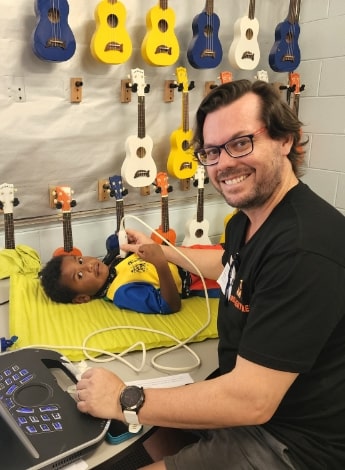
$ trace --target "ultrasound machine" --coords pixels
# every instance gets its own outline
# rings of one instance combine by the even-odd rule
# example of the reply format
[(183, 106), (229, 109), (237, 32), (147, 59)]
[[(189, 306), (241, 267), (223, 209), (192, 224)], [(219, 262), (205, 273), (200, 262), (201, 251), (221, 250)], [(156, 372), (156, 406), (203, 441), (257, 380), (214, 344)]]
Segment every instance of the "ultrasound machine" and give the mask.
[(26, 348), (0, 354), (0, 467), (7, 470), (25, 470), (52, 469), (57, 470), (71, 464), (93, 449), (105, 437), (110, 421), (93, 417), (82, 413), (77, 409), (76, 403), (69, 390), (74, 387), (77, 381), (70, 369), (65, 358), (55, 351), (32, 348)]

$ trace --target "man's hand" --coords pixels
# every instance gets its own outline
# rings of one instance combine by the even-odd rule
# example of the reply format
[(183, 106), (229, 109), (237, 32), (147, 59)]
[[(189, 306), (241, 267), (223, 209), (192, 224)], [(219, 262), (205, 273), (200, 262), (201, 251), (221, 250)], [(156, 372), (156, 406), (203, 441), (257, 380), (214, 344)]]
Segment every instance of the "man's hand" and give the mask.
[(121, 245), (121, 249), (125, 250), (123, 251), (131, 252), (139, 254), (139, 249), (141, 245), (154, 244), (156, 243), (149, 237), (141, 232), (130, 229), (126, 229), (126, 231), (128, 239), (128, 243), (126, 244)]
[(108, 419), (117, 419), (123, 421), (123, 416), (119, 400), (119, 396), (125, 385), (123, 381), (113, 373), (106, 369), (102, 368), (89, 368), (82, 376), (80, 380), (77, 384), (77, 406), (80, 411), (96, 417)]

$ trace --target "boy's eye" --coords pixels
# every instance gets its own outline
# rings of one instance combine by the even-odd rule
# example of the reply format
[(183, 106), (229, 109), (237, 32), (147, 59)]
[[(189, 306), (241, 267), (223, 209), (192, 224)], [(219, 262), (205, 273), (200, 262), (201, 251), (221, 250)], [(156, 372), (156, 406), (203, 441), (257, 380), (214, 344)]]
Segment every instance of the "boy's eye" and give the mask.
[(82, 279), (83, 277), (83, 273), (82, 272), (78, 272), (77, 275), (78, 279)]
[(79, 264), (83, 264), (83, 259), (82, 258), (78, 258), (78, 262)]

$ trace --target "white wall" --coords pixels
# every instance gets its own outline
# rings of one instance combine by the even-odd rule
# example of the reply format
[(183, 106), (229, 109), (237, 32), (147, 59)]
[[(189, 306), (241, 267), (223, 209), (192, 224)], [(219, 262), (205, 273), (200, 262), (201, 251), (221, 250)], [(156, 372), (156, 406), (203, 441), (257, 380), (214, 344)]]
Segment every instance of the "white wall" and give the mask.
[(300, 43), (303, 59), (299, 68), (300, 73), (306, 86), (301, 99), (300, 117), (306, 126), (305, 130), (310, 136), (310, 150), (308, 162), (308, 171), (303, 179), (319, 194), (345, 214), (345, 76), (345, 43), (344, 39), (345, 19), (345, 2), (341, 0), (303, 0), (301, 12), (301, 39)]
[[(145, 15), (157, 0), (126, 0), (127, 25), (133, 44), (133, 54), (125, 64), (110, 66), (96, 62), (91, 55), (89, 47), (94, 28), (94, 12), (99, 0), (70, 0), (69, 24), (75, 35), (78, 50), (69, 61), (60, 63), (43, 62), (32, 53), (30, 39), (36, 20), (32, 2), (25, 0), (0, 0), (2, 14), (0, 18), (0, 123), (1, 140), (0, 157), (0, 182), (14, 183), (21, 204), (14, 208), (16, 244), (25, 243), (38, 250), (43, 262), (50, 258), (52, 251), (62, 244), (62, 230), (56, 210), (49, 207), (48, 186), (69, 185), (74, 189), (78, 205), (72, 210), (74, 243), (85, 253), (102, 257), (105, 238), (115, 229), (114, 200), (99, 202), (97, 198), (97, 180), (119, 173), (125, 155), (124, 146), (125, 138), (137, 132), (137, 98), (132, 93), (132, 102), (123, 104), (120, 99), (121, 80), (128, 77), (131, 69), (138, 67), (145, 70), (146, 81), (152, 86), (146, 98), (146, 130), (154, 142), (153, 154), (159, 171), (166, 171), (166, 160), (170, 149), (169, 136), (181, 122), (181, 95), (176, 91), (173, 103), (165, 103), (163, 99), (164, 82), (175, 78), (176, 66), (187, 67), (189, 80), (195, 81), (195, 89), (190, 92), (190, 123), (204, 92), (204, 83), (209, 80), (219, 83), (219, 72), (231, 70), (235, 78), (254, 78), (257, 70), (267, 70), (271, 82), (288, 82), (287, 74), (277, 74), (269, 68), (268, 55), (274, 41), (274, 28), (286, 18), (289, 1), (261, 0), (256, 3), (256, 15), (260, 24), (259, 42), (262, 59), (255, 71), (232, 70), (226, 57), (233, 38), (233, 25), (237, 18), (247, 14), (248, 2), (221, 0), (214, 1), (215, 11), (222, 19), (219, 35), (223, 48), (223, 61), (216, 69), (196, 70), (189, 65), (185, 54), (191, 37), (191, 20), (204, 9), (205, 1), (170, 0), (169, 5), (176, 13), (176, 30), (181, 50), (180, 57), (176, 65), (165, 67), (150, 66), (141, 58), (140, 47), (146, 31)], [(345, 43), (343, 36), (345, 25), (345, 2), (341, 0), (302, 0), (300, 21), (301, 31), (299, 42), (302, 60), (298, 70), (305, 87), (300, 100), (300, 117), (310, 138), (307, 172), (303, 179), (317, 192), (345, 214), (345, 166), (344, 162), (345, 124)], [(175, 179), (169, 178), (175, 190), (169, 194), (169, 215), (171, 227), (176, 230), (179, 242), (183, 239), (185, 222), (195, 214), (196, 188), (183, 192)], [(125, 213), (139, 215), (155, 229), (160, 224), (160, 196), (151, 191), (149, 196), (141, 197), (138, 188), (128, 188), (130, 192), (125, 201)], [(210, 234), (216, 240), (223, 229), (223, 218), (229, 210), (211, 188), (206, 187), (205, 216), (210, 222)], [(70, 77), (83, 77), (83, 98), (80, 104), (70, 104)], [(4, 233), (0, 224), (0, 246), (4, 244)], [(128, 225), (136, 224), (129, 220)]]

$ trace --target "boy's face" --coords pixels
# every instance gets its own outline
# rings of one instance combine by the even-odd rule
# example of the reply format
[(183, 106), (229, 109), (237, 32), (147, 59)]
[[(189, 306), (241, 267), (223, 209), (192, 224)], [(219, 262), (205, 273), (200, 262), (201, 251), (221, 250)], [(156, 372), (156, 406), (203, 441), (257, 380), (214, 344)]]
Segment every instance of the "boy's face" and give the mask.
[(105, 283), (109, 274), (109, 267), (96, 258), (85, 256), (68, 256), (64, 256), (61, 266), (61, 277), (60, 277), (62, 285), (67, 286), (77, 292), (77, 294), (73, 301), (75, 303), (84, 303), (90, 301), (91, 299)]

